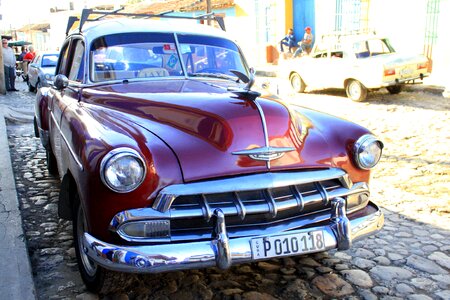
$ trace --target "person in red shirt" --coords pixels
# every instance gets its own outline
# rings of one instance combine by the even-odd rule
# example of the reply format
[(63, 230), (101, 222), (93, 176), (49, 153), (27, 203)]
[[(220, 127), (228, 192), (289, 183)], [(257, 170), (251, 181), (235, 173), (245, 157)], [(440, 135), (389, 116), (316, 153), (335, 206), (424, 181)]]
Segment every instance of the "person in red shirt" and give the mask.
[(34, 59), (35, 55), (34, 49), (33, 46), (30, 46), (29, 48), (29, 52), (24, 55), (23, 60), (26, 61), (30, 62)]
[(28, 79), (28, 65), (34, 58), (36, 54), (35, 55), (34, 47), (32, 46), (29, 47), (29, 52), (24, 55), (23, 60), (23, 77), (24, 81), (27, 81)]

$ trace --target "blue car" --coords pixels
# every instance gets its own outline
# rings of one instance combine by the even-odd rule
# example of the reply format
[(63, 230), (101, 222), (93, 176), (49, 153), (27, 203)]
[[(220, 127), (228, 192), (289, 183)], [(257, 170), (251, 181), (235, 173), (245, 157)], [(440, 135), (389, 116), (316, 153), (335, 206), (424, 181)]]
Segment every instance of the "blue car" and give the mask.
[(34, 92), (41, 87), (48, 86), (52, 83), (55, 72), (56, 65), (59, 57), (59, 53), (41, 53), (35, 57), (28, 67), (28, 83), (29, 91)]

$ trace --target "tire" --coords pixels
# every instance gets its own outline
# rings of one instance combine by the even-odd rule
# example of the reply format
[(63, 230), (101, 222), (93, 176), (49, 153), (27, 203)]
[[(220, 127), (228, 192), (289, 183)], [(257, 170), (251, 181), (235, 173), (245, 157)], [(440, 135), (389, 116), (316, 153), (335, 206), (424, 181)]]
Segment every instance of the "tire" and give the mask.
[(74, 244), (78, 266), (82, 279), (85, 284), (87, 289), (92, 293), (105, 294), (111, 293), (117, 290), (126, 288), (131, 283), (127, 282), (124, 282), (122, 277), (126, 276), (126, 274), (117, 273), (107, 270), (93, 262), (84, 252), (84, 247), (82, 243), (84, 234), (87, 229), (85, 213), (81, 204), (77, 191), (73, 197), (73, 236)]
[(390, 86), (386, 87), (386, 88), (390, 94), (399, 94), (402, 90), (402, 85), (393, 85), (395, 86)]
[(30, 80), (27, 81), (28, 89), (30, 92), (35, 92), (36, 90), (36, 88), (31, 85), (29, 81)]
[(34, 129), (34, 133), (36, 138), (39, 138), (40, 136), (38, 127), (37, 122), (37, 120), (35, 116), (33, 120)]
[(35, 92), (37, 92), (42, 86), (41, 82), (38, 80), (36, 84)]
[(347, 97), (356, 102), (360, 102), (365, 100), (368, 92), (366, 87), (363, 84), (356, 80), (350, 80), (347, 85), (346, 87), (346, 91)]
[(290, 80), (291, 86), (295, 92), (299, 93), (303, 93), (304, 92), (306, 88), (306, 84), (298, 73), (294, 73), (290, 76)]
[(47, 149), (46, 152), (46, 159), (47, 167), (48, 171), (51, 175), (56, 176), (58, 175), (58, 171), (56, 158), (53, 153), (51, 149)]

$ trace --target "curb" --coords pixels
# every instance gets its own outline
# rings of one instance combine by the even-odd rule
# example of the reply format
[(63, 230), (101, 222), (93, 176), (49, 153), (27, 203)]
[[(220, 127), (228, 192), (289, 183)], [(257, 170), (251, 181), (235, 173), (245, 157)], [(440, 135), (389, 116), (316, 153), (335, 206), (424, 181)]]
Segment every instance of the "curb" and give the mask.
[(17, 194), (11, 160), (6, 128), (5, 116), (1, 110), (0, 115), (0, 153), (3, 153), (0, 157), (0, 258), (0, 294), (2, 299), (20, 299), (27, 300), (36, 299), (36, 293), (32, 273), (31, 265), (27, 250), (26, 241), (22, 225), (22, 221)]

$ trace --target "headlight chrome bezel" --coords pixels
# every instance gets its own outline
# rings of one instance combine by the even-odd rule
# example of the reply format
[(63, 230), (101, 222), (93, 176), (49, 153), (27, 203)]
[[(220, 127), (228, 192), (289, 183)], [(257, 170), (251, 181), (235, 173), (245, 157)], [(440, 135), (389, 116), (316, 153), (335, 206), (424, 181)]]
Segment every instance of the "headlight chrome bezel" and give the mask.
[[(105, 155), (102, 160), (100, 166), (100, 176), (103, 184), (113, 191), (119, 193), (128, 193), (133, 191), (137, 189), (141, 185), (145, 178), (147, 173), (147, 170), (145, 162), (141, 155), (135, 150), (130, 148), (125, 147), (121, 147), (112, 150)], [(111, 166), (113, 162), (117, 161), (125, 157), (131, 157), (137, 161), (140, 165), (142, 169), (142, 174), (139, 180), (138, 180), (130, 186), (126, 186), (122, 188), (118, 188), (109, 181), (106, 175), (107, 169)]]
[[(353, 149), (353, 154), (354, 160), (357, 166), (362, 169), (365, 170), (369, 170), (371, 169), (377, 165), (382, 155), (382, 152), (384, 145), (381, 141), (371, 134), (367, 134), (362, 136), (355, 142)], [(379, 153), (378, 159), (373, 163), (369, 165), (362, 159), (360, 155), (364, 152), (365, 148), (366, 149), (373, 144), (377, 144), (378, 145)]]

